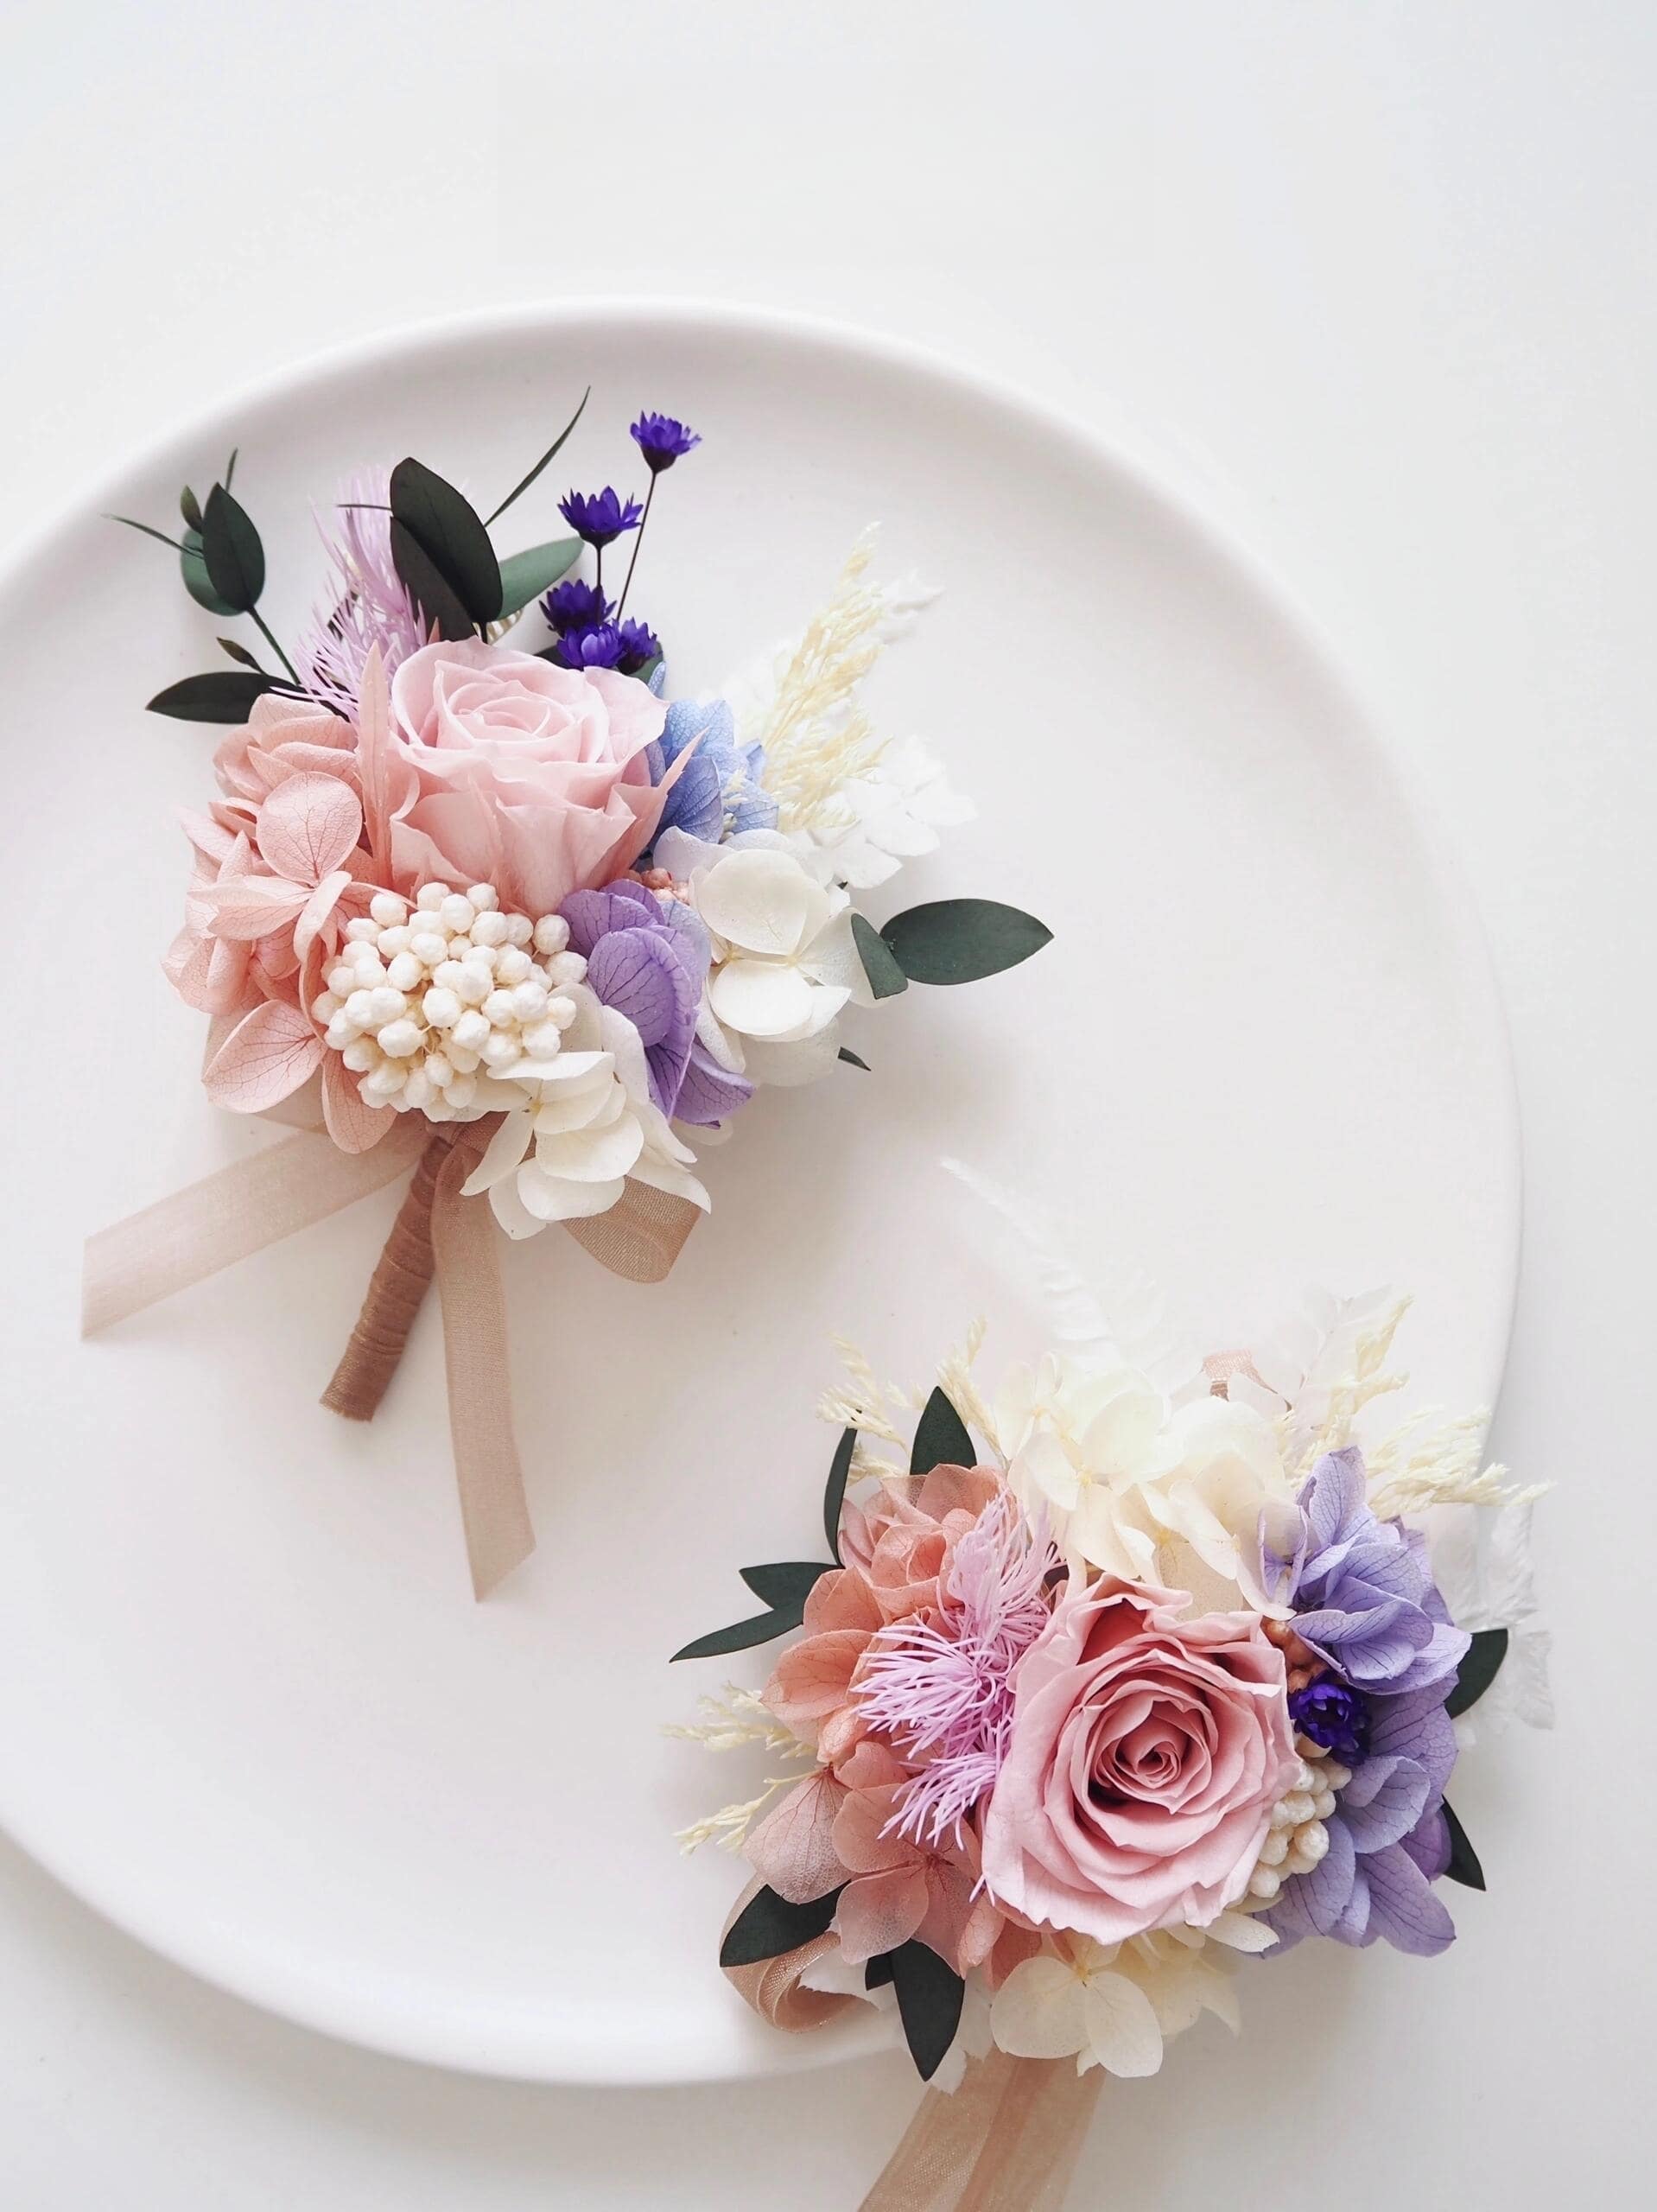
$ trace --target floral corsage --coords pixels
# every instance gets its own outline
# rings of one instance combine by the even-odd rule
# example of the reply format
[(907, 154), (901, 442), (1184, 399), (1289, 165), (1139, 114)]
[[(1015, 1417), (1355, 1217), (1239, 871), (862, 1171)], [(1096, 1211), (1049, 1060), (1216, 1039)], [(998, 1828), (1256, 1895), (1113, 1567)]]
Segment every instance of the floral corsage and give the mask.
[(753, 1878), (725, 1930), (720, 1962), (740, 1993), (773, 2025), (809, 2030), (865, 2002), (893, 2005), (916, 2066), (937, 2085), (885, 2180), (898, 2202), (907, 2171), (981, 2172), (986, 2207), (1041, 2202), (1074, 2152), (1101, 2076), (1154, 2074), (1167, 2041), (1208, 2011), (1238, 2026), (1237, 1961), (1278, 1955), (1308, 1936), (1433, 1955), (1456, 1934), (1441, 1885), (1485, 1885), (1478, 1859), (1447, 1797), (1463, 1715), (1505, 1671), (1505, 1701), (1546, 1722), (1545, 1649), (1527, 1570), (1530, 1498), (1478, 1459), (1481, 1422), (1419, 1418), (1365, 1443), (1366, 1408), (1398, 1384), (1385, 1363), (1403, 1306), (1381, 1298), (1321, 1305), (1261, 1348), (1201, 1358), (1159, 1346), (1140, 1363), (1100, 1314), (987, 1397), (975, 1379), (977, 1332), (924, 1401), (882, 1390), (860, 1357), (822, 1410), (842, 1431), (824, 1503), (828, 1560), (743, 1569), (765, 1611), (686, 1646), (678, 1659), (721, 1656), (796, 1632), (759, 1694), (729, 1685), (682, 1734), (719, 1748), (764, 1745), (776, 1767), (759, 1795), (683, 1832), (687, 1849), (714, 1839), (746, 1856)]
[(89, 1243), (85, 1326), (98, 1328), (413, 1169), (409, 1193), (325, 1403), (358, 1420), (377, 1408), (433, 1272), (442, 1296), (455, 1455), (474, 1584), (480, 1595), (533, 1548), (505, 1401), (504, 1315), (488, 1217), (515, 1239), (560, 1223), (617, 1274), (659, 1280), (708, 1203), (695, 1152), (735, 1122), (757, 1089), (867, 1065), (842, 1039), (842, 1015), (921, 984), (968, 982), (1015, 965), (1048, 941), (1044, 925), (1015, 908), (971, 898), (915, 906), (876, 928), (853, 903), (971, 812), (920, 741), (889, 741), (870, 724), (860, 689), (883, 645), (906, 629), (928, 595), (872, 582), (870, 540), (855, 547), (829, 603), (798, 639), (719, 695), (669, 699), (662, 642), (630, 606), (638, 548), (662, 477), (702, 442), (677, 419), (647, 412), (631, 425), (648, 497), (571, 493), (560, 503), (570, 535), (501, 558), (490, 530), (558, 454), (575, 422), (485, 521), (456, 488), (412, 458), (348, 484), (321, 525), (329, 571), (314, 620), (286, 653), (261, 613), (266, 565), (259, 533), (231, 488), (235, 459), (203, 503), (185, 490), (180, 536), (135, 525), (176, 547), (185, 587), (213, 614), (249, 618), (268, 656), (222, 639), (233, 666), (181, 680), (149, 702), (158, 713), (230, 726), (213, 758), (218, 795), (184, 823), (195, 856), (183, 928), (165, 963), (176, 989), (212, 1023), (203, 1084), (215, 1105), (299, 1122), (305, 1135)]

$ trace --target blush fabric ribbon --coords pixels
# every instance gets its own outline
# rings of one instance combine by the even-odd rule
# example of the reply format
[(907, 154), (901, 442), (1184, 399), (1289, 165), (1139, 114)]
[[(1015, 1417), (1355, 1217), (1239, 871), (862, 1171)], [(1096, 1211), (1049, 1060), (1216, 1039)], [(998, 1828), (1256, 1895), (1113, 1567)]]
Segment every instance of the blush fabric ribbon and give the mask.
[[(1060, 2212), (1103, 2081), (1100, 2069), (1078, 2075), (1075, 2059), (1018, 2059), (997, 2050), (968, 2062), (963, 2079), (953, 2094), (928, 2088), (899, 2145), (860, 2206), (860, 2212)], [(722, 1970), (740, 1995), (771, 2025), (793, 2033), (816, 2029), (863, 2001), (854, 1996), (811, 1989), (802, 1979), (835, 1944), (827, 1933), (771, 1961)], [(733, 1921), (759, 1889), (755, 1883), (738, 1903)]]
[[(486, 1122), (437, 1128), (409, 1115), (367, 1153), (346, 1154), (322, 1132), (305, 1128), (252, 1157), (232, 1164), (87, 1240), (83, 1263), (82, 1336), (88, 1337), (340, 1211), (412, 1170), (410, 1185), (375, 1270), (353, 1333), (321, 1402), (346, 1419), (371, 1420), (390, 1382), (427, 1288), (435, 1278), (441, 1307), (451, 1438), (473, 1595), (487, 1596), (536, 1547), (512, 1422), (505, 1306), (498, 1266), (499, 1233), (486, 1199), (461, 1194), (492, 1125)], [(609, 1272), (636, 1283), (659, 1281), (670, 1272), (700, 1213), (689, 1201), (629, 1180), (622, 1200), (607, 1213), (562, 1225)]]

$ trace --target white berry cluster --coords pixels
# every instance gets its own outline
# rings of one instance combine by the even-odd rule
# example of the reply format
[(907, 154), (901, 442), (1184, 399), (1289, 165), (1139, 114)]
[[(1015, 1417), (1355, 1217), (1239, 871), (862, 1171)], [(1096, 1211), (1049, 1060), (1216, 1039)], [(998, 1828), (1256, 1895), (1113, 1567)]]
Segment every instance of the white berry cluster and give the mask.
[(1312, 1738), (1303, 1734), (1295, 1740), (1300, 1764), (1288, 1789), (1273, 1808), (1269, 1831), (1248, 1888), (1248, 1902), (1266, 1905), (1275, 1900), (1285, 1879), (1311, 1872), (1329, 1852), (1329, 1834), (1324, 1823), (1336, 1808), (1336, 1792), (1351, 1780), (1351, 1772)]
[(346, 924), (344, 944), (311, 1010), (371, 1106), (419, 1111), (434, 1122), (475, 1120), (504, 1103), (490, 1081), (524, 1062), (544, 1064), (555, 1058), (579, 1008), (569, 990), (586, 976), (586, 960), (568, 950), (569, 927), (556, 914), (536, 918), (502, 912), (495, 889), (479, 883), (463, 894), (430, 882), (418, 888), (414, 906), (388, 891), (374, 894), (368, 915)]

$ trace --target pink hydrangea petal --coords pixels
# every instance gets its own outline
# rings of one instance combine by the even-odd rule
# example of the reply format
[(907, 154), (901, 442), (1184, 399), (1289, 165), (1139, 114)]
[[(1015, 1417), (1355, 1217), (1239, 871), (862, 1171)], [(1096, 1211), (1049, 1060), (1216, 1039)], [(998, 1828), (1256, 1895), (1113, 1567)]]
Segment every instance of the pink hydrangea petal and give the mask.
[(261, 810), (257, 837), (261, 855), (276, 874), (314, 887), (340, 866), (359, 840), (363, 824), (362, 807), (351, 786), (334, 774), (298, 773), (272, 791)]
[(748, 1834), (745, 1853), (761, 1879), (790, 1904), (804, 1904), (824, 1896), (844, 1882), (849, 1871), (840, 1861), (833, 1841), (834, 1821), (848, 1792), (826, 1769), (800, 1784)]
[(844, 1961), (854, 1967), (899, 1947), (916, 1935), (926, 1916), (930, 1902), (928, 1883), (919, 1862), (860, 1877), (849, 1884), (840, 1897), (834, 1923)]
[(301, 1087), (321, 1063), (326, 1048), (308, 1017), (295, 1007), (272, 1000), (257, 1007), (238, 1024), (207, 1065), (203, 1083), (211, 1103), (240, 1112), (258, 1114)]

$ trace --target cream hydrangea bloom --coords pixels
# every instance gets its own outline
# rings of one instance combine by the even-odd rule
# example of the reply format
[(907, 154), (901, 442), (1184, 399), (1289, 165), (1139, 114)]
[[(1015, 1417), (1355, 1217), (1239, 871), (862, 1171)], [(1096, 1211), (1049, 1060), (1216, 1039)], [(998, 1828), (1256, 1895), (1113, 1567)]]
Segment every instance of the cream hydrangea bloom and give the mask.
[(1165, 2042), (1194, 2024), (1203, 2011), (1212, 2012), (1236, 2033), (1240, 2021), (1234, 1985), (1209, 1949), (1263, 1952), (1278, 1940), (1269, 1929), (1244, 1913), (1226, 1912), (1204, 1930), (1184, 1928), (1140, 1936), (1117, 1946), (1076, 1938), (1068, 1958), (1045, 1952), (1015, 1967), (992, 2000), (990, 2029), (996, 2045), (1013, 2056), (1049, 2059), (1076, 2056), (1081, 2073), (1096, 2066), (1125, 2078), (1154, 2075), (1161, 2065)]
[(1036, 1365), (1013, 1369), (994, 1401), (994, 1419), (1013, 1488), (1028, 1511), (1041, 1514), (1066, 1554), (1105, 1572), (1191, 1590), (1202, 1605), (1246, 1603), (1265, 1612), (1275, 1610), (1260, 1580), (1259, 1540), (1262, 1522), (1287, 1537), (1293, 1492), (1273, 1424), (1253, 1408), (1206, 1395), (1176, 1405), (1126, 1363), (1095, 1364), (1051, 1353)]
[(695, 1155), (681, 1141), (651, 1096), (648, 1068), (638, 1032), (624, 1016), (600, 1001), (591, 989), (573, 986), (578, 1012), (556, 1058), (544, 1063), (526, 1060), (500, 1072), (523, 1100), (505, 1117), (463, 1190), (467, 1196), (487, 1192), (495, 1217), (510, 1236), (525, 1238), (552, 1223), (605, 1213), (622, 1198), (628, 1178), (689, 1198), (706, 1211), (710, 1200), (691, 1170)]
[(672, 830), (657, 842), (657, 858), (684, 887), (682, 896), (708, 933), (711, 957), (699, 1034), (718, 1061), (759, 1083), (794, 1084), (810, 1080), (833, 1062), (838, 1049), (833, 1026), (846, 1004), (873, 1002), (851, 930), (850, 901), (844, 889), (819, 882), (788, 840), (777, 833), (754, 830), (715, 846)]

